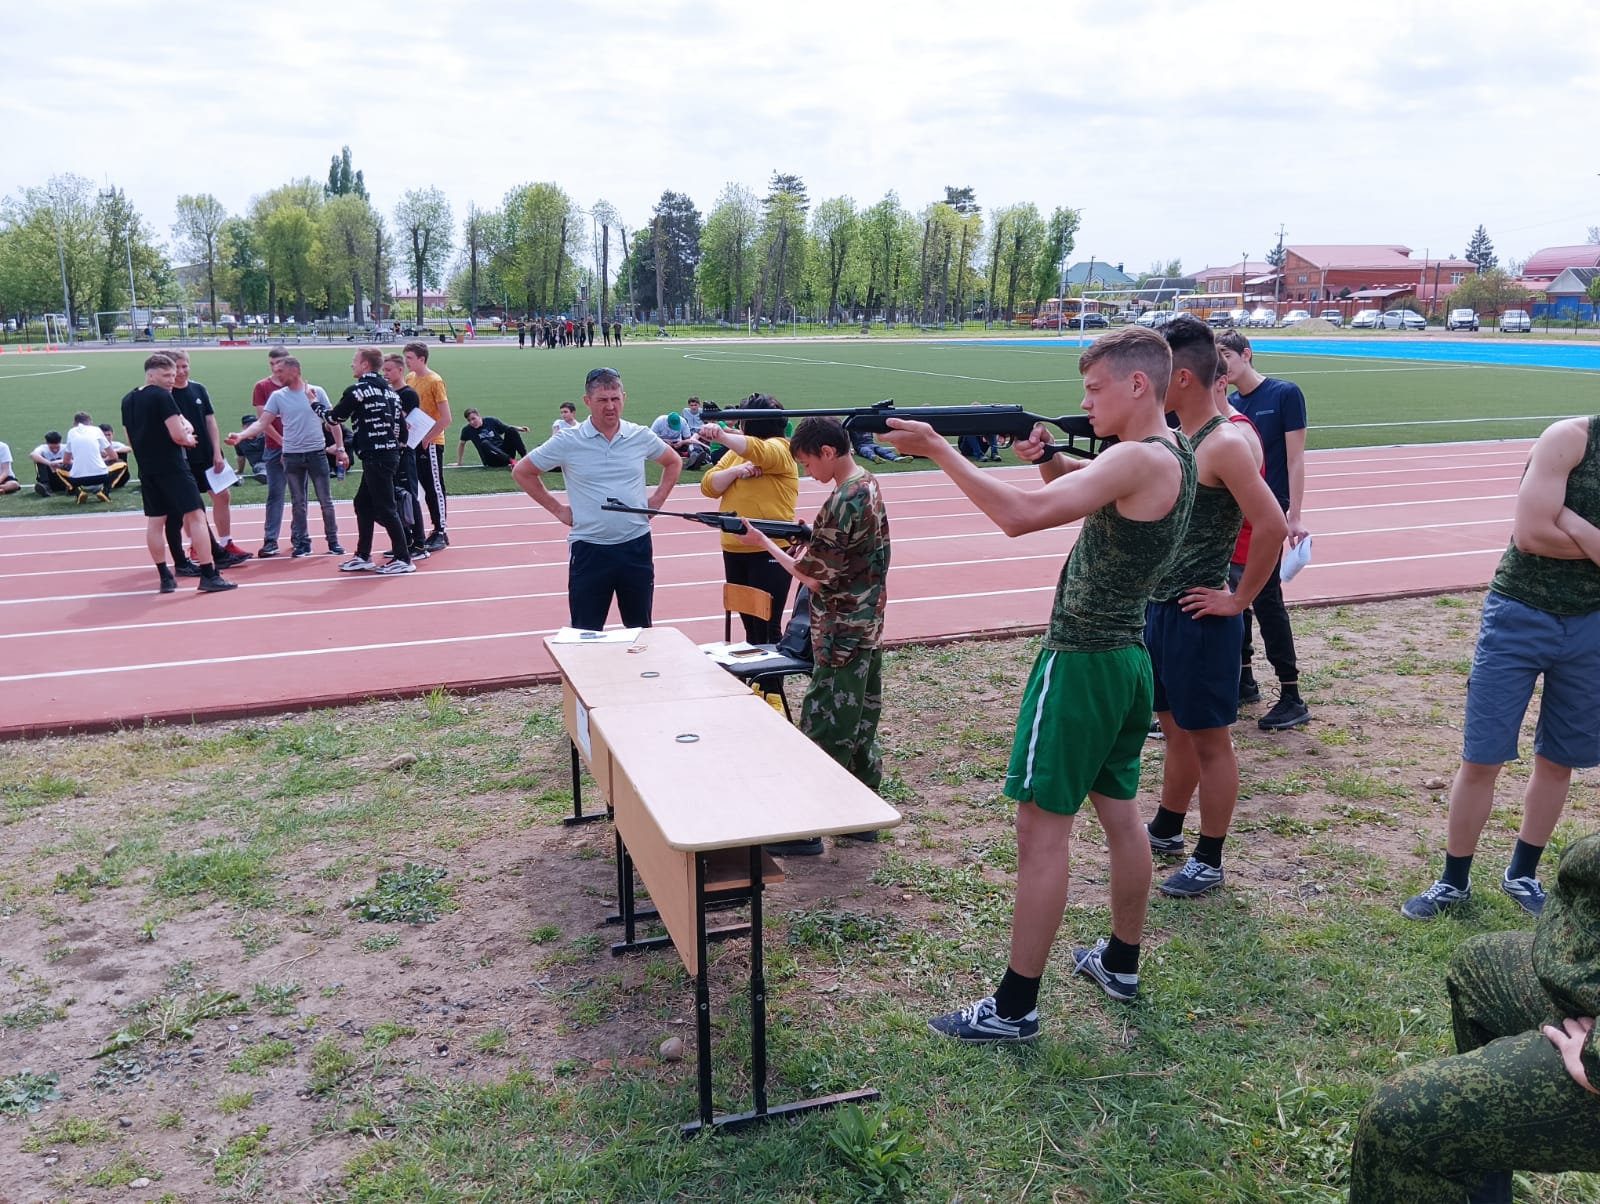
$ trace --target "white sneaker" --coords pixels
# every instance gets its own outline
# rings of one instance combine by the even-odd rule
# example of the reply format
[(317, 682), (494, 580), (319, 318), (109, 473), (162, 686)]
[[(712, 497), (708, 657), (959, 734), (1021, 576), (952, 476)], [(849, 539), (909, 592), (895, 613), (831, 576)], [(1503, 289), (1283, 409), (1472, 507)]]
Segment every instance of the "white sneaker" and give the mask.
[(377, 575), (400, 575), (414, 573), (416, 570), (414, 565), (408, 561), (394, 560), (376, 569)]
[(340, 567), (341, 572), (360, 572), (373, 571), (377, 568), (370, 559), (357, 556), (343, 563)]

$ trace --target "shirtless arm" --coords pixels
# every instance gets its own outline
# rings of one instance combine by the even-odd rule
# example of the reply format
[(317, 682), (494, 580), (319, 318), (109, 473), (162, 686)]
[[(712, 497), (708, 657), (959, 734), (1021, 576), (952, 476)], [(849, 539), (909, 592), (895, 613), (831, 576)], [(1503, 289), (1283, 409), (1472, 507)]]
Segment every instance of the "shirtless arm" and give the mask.
[(1207, 464), (1234, 497), (1254, 533), (1237, 591), (1200, 587), (1187, 591), (1180, 600), (1183, 610), (1193, 617), (1239, 614), (1251, 604), (1276, 567), (1281, 545), (1288, 532), (1288, 522), (1262, 476), (1246, 438), (1231, 430), (1219, 443), (1217, 432), (1202, 446), (1212, 453)]
[(1600, 531), (1564, 507), (1567, 478), (1583, 457), (1587, 441), (1587, 419), (1571, 419), (1552, 425), (1536, 442), (1518, 490), (1513, 519), (1513, 542), (1524, 553), (1569, 560), (1590, 558), (1579, 538), (1592, 544), (1600, 541)]

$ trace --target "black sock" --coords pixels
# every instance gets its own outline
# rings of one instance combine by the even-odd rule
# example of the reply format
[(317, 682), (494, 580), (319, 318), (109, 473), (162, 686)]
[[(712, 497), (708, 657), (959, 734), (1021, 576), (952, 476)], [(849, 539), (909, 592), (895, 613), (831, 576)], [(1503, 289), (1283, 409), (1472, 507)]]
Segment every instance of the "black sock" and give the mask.
[(1509, 879), (1527, 878), (1536, 877), (1540, 860), (1544, 851), (1544, 846), (1532, 846), (1519, 838), (1516, 843), (1510, 864), (1505, 876)]
[(1248, 684), (1252, 685), (1256, 684), (1254, 679), (1252, 666), (1248, 663), (1241, 666), (1240, 679), (1241, 685)]
[(1284, 702), (1299, 703), (1303, 701), (1298, 690), (1298, 685), (1297, 681), (1280, 682), (1280, 697)]
[(175, 580), (172, 568), (165, 562), (161, 562), (156, 565), (160, 579), (164, 582), (168, 580)]
[(201, 577), (208, 579), (213, 578), (217, 575), (217, 570), (214, 562), (200, 564)]
[(1473, 854), (1457, 857), (1447, 853), (1444, 868), (1440, 880), (1459, 890), (1468, 889)]
[(1148, 825), (1150, 835), (1161, 838), (1170, 838), (1181, 834), (1186, 814), (1173, 811), (1159, 805), (1154, 816)]
[(996, 1011), (1000, 1018), (1007, 1020), (1018, 1020), (1026, 1016), (1036, 1008), (1041, 978), (1037, 977), (1029, 978), (1018, 974), (1008, 966), (1003, 978), (995, 993)]
[(1201, 834), (1195, 844), (1193, 854), (1194, 859), (1212, 868), (1221, 869), (1222, 846), (1227, 836), (1212, 837)]
[(1137, 974), (1140, 951), (1140, 945), (1123, 942), (1113, 934), (1108, 939), (1107, 945), (1102, 954), (1102, 964), (1106, 970), (1114, 973), (1133, 975)]

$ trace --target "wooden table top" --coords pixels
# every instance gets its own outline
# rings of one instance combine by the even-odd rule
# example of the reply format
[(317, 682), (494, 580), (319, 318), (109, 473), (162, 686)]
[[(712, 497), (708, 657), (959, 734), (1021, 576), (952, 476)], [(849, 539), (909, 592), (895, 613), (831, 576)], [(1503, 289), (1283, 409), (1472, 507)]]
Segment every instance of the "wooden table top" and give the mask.
[(687, 699), (678, 707), (662, 707), (659, 703), (621, 704), (596, 709), (590, 719), (595, 735), (610, 751), (614, 774), (624, 774), (647, 807), (670, 848), (691, 852), (885, 828), (899, 824), (900, 814), (820, 750), (768, 704), (745, 689), (737, 696)]
[(623, 704), (670, 701), (682, 698), (735, 697), (752, 694), (748, 684), (740, 682), (704, 653), (683, 633), (672, 626), (643, 629), (634, 644), (606, 643), (555, 643), (547, 636), (544, 643), (565, 681), (588, 709)]

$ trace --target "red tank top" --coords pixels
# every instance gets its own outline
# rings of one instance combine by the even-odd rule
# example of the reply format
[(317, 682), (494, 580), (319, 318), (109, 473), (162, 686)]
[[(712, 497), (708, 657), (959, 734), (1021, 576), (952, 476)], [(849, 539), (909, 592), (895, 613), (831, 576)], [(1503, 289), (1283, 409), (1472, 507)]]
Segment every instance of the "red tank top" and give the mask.
[[(1241, 531), (1231, 558), (1233, 564), (1241, 565), (1245, 563), (1249, 549), (1252, 531), (1251, 525), (1246, 520), (1242, 526)], [(1259, 445), (1259, 434), (1250, 418), (1242, 414), (1234, 413), (1229, 416), (1230, 421), (1248, 426), (1255, 434)], [(1265, 479), (1265, 463), (1263, 462), (1261, 473)]]

